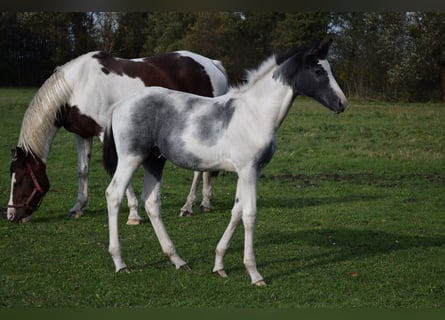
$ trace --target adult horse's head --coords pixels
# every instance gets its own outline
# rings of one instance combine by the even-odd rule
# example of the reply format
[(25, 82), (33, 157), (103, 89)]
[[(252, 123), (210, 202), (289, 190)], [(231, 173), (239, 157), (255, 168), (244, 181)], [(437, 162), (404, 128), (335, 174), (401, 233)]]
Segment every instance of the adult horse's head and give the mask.
[(344, 111), (347, 105), (347, 100), (343, 92), (340, 88), (332, 73), (330, 65), (326, 59), (332, 39), (323, 43), (321, 40), (305, 46), (293, 50), (285, 54), (279, 55), (275, 58), (279, 66), (274, 76), (279, 78), (288, 85), (291, 86), (295, 95), (304, 95), (313, 98), (335, 113), (340, 113)]
[(11, 185), (11, 192), (6, 215), (8, 220), (13, 221), (29, 221), (33, 212), (37, 210), (44, 196), (49, 189), (49, 181), (46, 172), (46, 167), (44, 163), (30, 154), (25, 152), (20, 148), (18, 147), (12, 151), (13, 158), (10, 165)]

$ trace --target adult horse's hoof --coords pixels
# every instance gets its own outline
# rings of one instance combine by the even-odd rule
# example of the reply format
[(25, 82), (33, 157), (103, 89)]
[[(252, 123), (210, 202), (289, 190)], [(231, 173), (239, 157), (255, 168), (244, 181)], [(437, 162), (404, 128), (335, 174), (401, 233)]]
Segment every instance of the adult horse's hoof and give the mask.
[(82, 211), (70, 211), (68, 214), (68, 218), (72, 218), (77, 219), (81, 218), (84, 214)]
[(181, 210), (180, 214), (178, 215), (181, 217), (190, 217), (194, 216), (194, 213), (191, 211), (185, 210)]
[(228, 276), (224, 269), (220, 270), (218, 270), (214, 272), (214, 274), (223, 278), (227, 278)]
[(141, 219), (128, 219), (126, 224), (129, 225), (141, 225), (143, 222), (143, 220)]
[(123, 268), (119, 270), (118, 269), (118, 273), (130, 273), (130, 269), (127, 267), (125, 267)]
[(201, 213), (202, 212), (207, 213), (211, 212), (211, 208), (203, 206), (204, 205), (200, 205), (199, 209)]

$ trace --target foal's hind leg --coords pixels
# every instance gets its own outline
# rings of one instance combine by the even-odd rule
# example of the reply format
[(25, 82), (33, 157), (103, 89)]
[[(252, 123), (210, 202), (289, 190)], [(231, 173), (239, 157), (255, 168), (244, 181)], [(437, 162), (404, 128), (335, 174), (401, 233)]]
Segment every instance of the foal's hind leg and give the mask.
[(186, 262), (180, 258), (176, 251), (175, 247), (166, 230), (160, 213), (160, 209), (161, 199), (160, 192), (162, 176), (162, 171), (165, 163), (165, 159), (152, 156), (144, 162), (144, 185), (141, 197), (153, 228), (161, 246), (163, 252), (171, 261), (175, 265), (177, 269), (189, 269)]
[(117, 272), (122, 270), (127, 271), (127, 267), (122, 258), (118, 230), (118, 214), (125, 191), (134, 172), (140, 164), (140, 158), (124, 157), (119, 160), (115, 173), (109, 185), (106, 190), (106, 195), (108, 212), (109, 228), (109, 252), (112, 258)]

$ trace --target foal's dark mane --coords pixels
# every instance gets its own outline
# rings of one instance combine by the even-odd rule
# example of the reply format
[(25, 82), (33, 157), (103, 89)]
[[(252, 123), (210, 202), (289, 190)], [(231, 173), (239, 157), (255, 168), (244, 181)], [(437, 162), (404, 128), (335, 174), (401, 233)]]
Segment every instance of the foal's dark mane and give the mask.
[[(320, 48), (322, 41), (321, 39), (317, 39), (315, 40), (314, 40), (310, 43), (303, 46), (295, 47), (282, 52), (274, 55), (278, 66), (290, 58), (294, 56), (301, 56), (309, 52), (315, 48)], [(313, 53), (317, 53), (319, 52), (315, 52)]]

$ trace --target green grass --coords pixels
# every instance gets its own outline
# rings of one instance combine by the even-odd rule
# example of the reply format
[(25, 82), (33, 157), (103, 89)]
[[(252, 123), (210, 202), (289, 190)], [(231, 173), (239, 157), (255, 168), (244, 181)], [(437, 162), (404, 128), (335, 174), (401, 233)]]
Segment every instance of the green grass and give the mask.
[[(297, 307), (405, 307), (424, 308), (445, 306), (445, 104), (402, 104), (350, 102), (350, 108), (343, 114), (335, 116), (311, 100), (298, 98), (278, 134), (279, 145), (275, 156), (260, 178), (255, 246), (258, 267), (269, 286), (261, 288), (252, 287), (242, 262), (243, 246), (243, 227), (237, 231), (225, 260), (229, 278), (223, 279), (212, 275), (214, 249), (228, 222), (234, 198), (236, 179), (234, 174), (221, 174), (214, 182), (215, 194), (212, 214), (198, 214), (192, 218), (179, 218), (178, 214), (190, 186), (192, 173), (167, 164), (162, 192), (164, 222), (180, 254), (192, 268), (191, 272), (177, 271), (163, 255), (150, 224), (133, 227), (125, 226), (128, 210), (124, 204), (120, 216), (120, 233), (124, 258), (132, 270), (131, 274), (116, 274), (107, 250), (108, 242), (107, 214), (104, 192), (110, 180), (101, 165), (100, 144), (95, 140), (90, 180), (90, 204), (86, 215), (80, 220), (68, 220), (66, 215), (76, 199), (77, 181), (75, 148), (72, 135), (61, 129), (55, 140), (47, 165), (51, 188), (31, 223), (17, 224), (0, 220), (0, 307), (232, 307), (278, 308)], [(10, 150), (17, 142), (22, 116), (35, 91), (31, 89), (0, 89), (0, 109), (2, 116), (0, 131), (0, 206), (6, 206), (10, 190), (9, 172)], [(133, 182), (136, 190), (141, 190), (141, 171)]]

